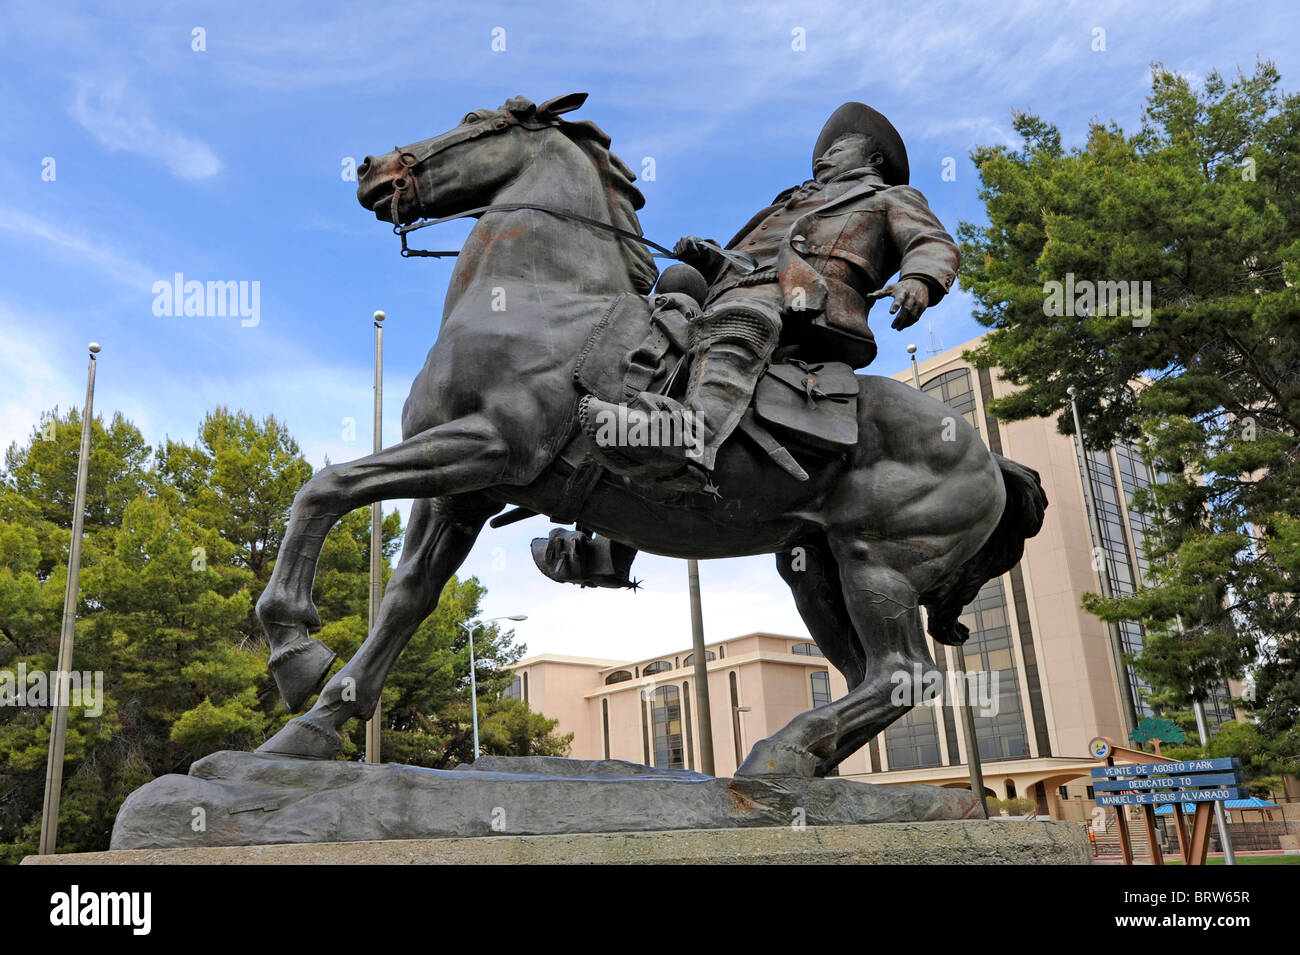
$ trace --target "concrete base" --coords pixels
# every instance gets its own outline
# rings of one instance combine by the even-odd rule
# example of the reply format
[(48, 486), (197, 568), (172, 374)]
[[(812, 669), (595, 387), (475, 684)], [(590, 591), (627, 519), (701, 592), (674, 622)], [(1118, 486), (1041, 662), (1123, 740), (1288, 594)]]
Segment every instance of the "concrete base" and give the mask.
[(390, 864), (791, 864), (1088, 865), (1091, 861), (1088, 840), (1081, 824), (1062, 821), (1003, 822), (964, 820), (846, 826), (784, 827), (554, 835), (504, 835), (487, 837), (171, 849), (143, 849), (27, 857), (23, 865), (93, 864), (97, 865)]

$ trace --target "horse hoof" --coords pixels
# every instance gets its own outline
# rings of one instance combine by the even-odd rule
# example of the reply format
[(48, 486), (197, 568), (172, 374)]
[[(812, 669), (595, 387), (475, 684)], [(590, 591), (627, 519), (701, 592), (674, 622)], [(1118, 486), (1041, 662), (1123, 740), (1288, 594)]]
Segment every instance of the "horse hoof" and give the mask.
[(305, 625), (298, 625), (299, 632), (293, 641), (279, 648), (273, 653), (268, 665), (275, 680), (282, 699), (290, 712), (302, 711), (307, 700), (322, 687), (336, 657), (335, 653), (317, 639), (307, 636)]
[(342, 740), (338, 733), (310, 722), (308, 717), (301, 717), (290, 722), (271, 738), (257, 748), (256, 752), (271, 755), (322, 760), (332, 759), (342, 748)]
[(806, 750), (775, 742), (769, 738), (756, 743), (748, 757), (736, 771), (736, 776), (747, 776), (751, 777), (774, 776), (813, 778), (819, 761), (815, 755)]

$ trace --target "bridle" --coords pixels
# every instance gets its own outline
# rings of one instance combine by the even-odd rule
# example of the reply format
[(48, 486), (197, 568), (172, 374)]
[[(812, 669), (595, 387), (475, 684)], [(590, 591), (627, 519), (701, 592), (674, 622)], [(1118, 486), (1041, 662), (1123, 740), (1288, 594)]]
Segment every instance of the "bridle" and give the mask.
[[(407, 236), (417, 230), (463, 218), (477, 217), (487, 213), (526, 210), (538, 211), (580, 223), (644, 245), (655, 250), (654, 257), (679, 259), (671, 250), (639, 234), (593, 218), (539, 204), (522, 202), (493, 204), (434, 219), (423, 219), (404, 225), (399, 223), (398, 212), (401, 199), (410, 192), (416, 209), (424, 208), (418, 190), (416, 170), (426, 160), (452, 147), (488, 134), (495, 134), (514, 126), (537, 130), (560, 125), (561, 120), (528, 122), (520, 119), (516, 114), (509, 112), (490, 123), (478, 123), (423, 143), (395, 149), (406, 174), (393, 182), (393, 190), (390, 200), (390, 217), (394, 223), (393, 231), (401, 240), (401, 257), (457, 257), (460, 250), (422, 250), (409, 247)], [(747, 274), (756, 270), (757, 263), (750, 255), (723, 248), (714, 242), (706, 242), (712, 250)]]

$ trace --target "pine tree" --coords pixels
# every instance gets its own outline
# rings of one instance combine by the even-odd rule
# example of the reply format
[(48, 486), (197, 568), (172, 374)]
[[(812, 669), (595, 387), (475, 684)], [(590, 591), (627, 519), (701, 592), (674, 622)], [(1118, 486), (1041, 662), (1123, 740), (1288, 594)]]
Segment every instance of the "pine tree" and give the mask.
[[(1137, 495), (1134, 505), (1152, 519), (1146, 547), (1152, 566), (1143, 591), (1108, 602), (1092, 595), (1085, 606), (1109, 620), (1140, 619), (1150, 634), (1136, 667), (1173, 708), (1204, 698), (1211, 685), (1253, 669), (1253, 698), (1242, 701), (1259, 719), (1259, 733), (1277, 757), (1295, 767), (1300, 756), (1300, 616), (1296, 598), (1300, 575), (1300, 320), (1300, 96), (1285, 94), (1271, 62), (1230, 80), (1211, 72), (1201, 89), (1157, 63), (1139, 131), (1094, 123), (1081, 147), (1065, 150), (1057, 127), (1030, 113), (1014, 117), (1024, 148), (988, 147), (975, 150), (989, 224), (962, 224), (962, 283), (978, 301), (977, 319), (994, 331), (968, 357), (1021, 387), (1013, 395), (991, 402), (991, 412), (1006, 420), (1058, 414), (1061, 433), (1073, 434), (1067, 390), (1075, 387), (1087, 446), (1134, 440), (1165, 479)], [(1089, 294), (1064, 302), (1058, 289), (1077, 282), (1150, 282), (1151, 310), (1118, 308)]]
[[(284, 425), (219, 408), (205, 417), (195, 444), (166, 440), (153, 455), (137, 429), (119, 415), (93, 423), (81, 585), (72, 669), (102, 675), (103, 694), (97, 714), (70, 709), (58, 846), (64, 851), (106, 849), (116, 811), (128, 794), (158, 775), (187, 772), (191, 762), (214, 751), (254, 749), (289, 719), (267, 672), (265, 640), (252, 608), (272, 570), (294, 494), (313, 471)], [(0, 486), (0, 689), (7, 673), (55, 671), (81, 424), (75, 411), (39, 428), (25, 446), (8, 449)], [(459, 621), (477, 615), (484, 590), (476, 580), (450, 581), (437, 610), (400, 658), (385, 692), (384, 758), (443, 768), (472, 757), (468, 740), (468, 653)], [(24, 700), (25, 705), (0, 705), (0, 861), (13, 862), (37, 849), (51, 713), (45, 701)], [(366, 637), (371, 511), (364, 507), (343, 517), (324, 542), (314, 595), (326, 625), (321, 635), (346, 661)], [(567, 741), (551, 734), (556, 724), (515, 701), (498, 699), (508, 679), (501, 668), (523, 654), (508, 635), (490, 627), (477, 639), (480, 711), (486, 751), (512, 755), (567, 752)], [(383, 524), (385, 580), (403, 533), (396, 509)], [(357, 758), (358, 739), (343, 758)]]

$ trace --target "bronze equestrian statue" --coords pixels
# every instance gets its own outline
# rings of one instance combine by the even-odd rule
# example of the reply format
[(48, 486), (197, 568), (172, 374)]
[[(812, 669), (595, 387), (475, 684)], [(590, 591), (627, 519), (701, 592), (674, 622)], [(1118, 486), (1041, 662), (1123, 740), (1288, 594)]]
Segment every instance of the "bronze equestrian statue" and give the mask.
[[(905, 327), (951, 287), (958, 260), (951, 240), (907, 181), (906, 152), (892, 125), (860, 103), (840, 108), (818, 142), (813, 180), (777, 198), (726, 249), (688, 238), (675, 251), (688, 262), (659, 274), (635, 216), (644, 199), (599, 126), (563, 118), (587, 98), (571, 93), (539, 104), (517, 96), (497, 109), (474, 110), (448, 133), (364, 161), (358, 172), (358, 201), (403, 236), (433, 219), (477, 218), (452, 272), (439, 335), (403, 407), (403, 442), (364, 458), (320, 470), (298, 493), (275, 568), (256, 609), (271, 642), (271, 669), (288, 708), (300, 710), (328, 675), (335, 654), (309, 634), (321, 624), (310, 595), (321, 543), (341, 515), (377, 500), (414, 499), (402, 555), (367, 641), (321, 691), (314, 705), (259, 748), (263, 752), (329, 759), (341, 749), (340, 727), (372, 713), (389, 669), (489, 520), (507, 505), (577, 528), (566, 534), (619, 548), (618, 578), (636, 549), (684, 559), (773, 554), (815, 642), (848, 682), (848, 695), (799, 716), (753, 748), (738, 775), (824, 775), (908, 710), (891, 702), (891, 673), (934, 667), (922, 632), (920, 606), (936, 641), (958, 645), (969, 635), (957, 618), (985, 582), (1012, 568), (1041, 524), (1046, 501), (1035, 472), (990, 453), (960, 414), (925, 394), (888, 378), (852, 374), (876, 352), (865, 317), (872, 300), (893, 295), (897, 327)], [(594, 438), (598, 418), (680, 420), (689, 413), (703, 422), (704, 442), (692, 459), (676, 447)]]

